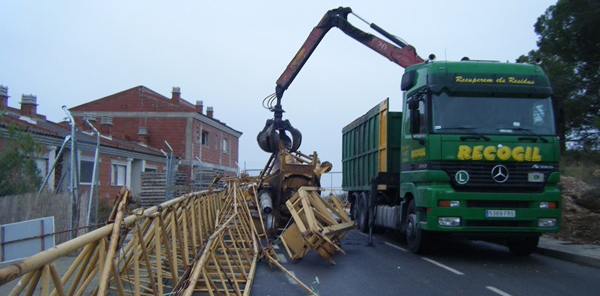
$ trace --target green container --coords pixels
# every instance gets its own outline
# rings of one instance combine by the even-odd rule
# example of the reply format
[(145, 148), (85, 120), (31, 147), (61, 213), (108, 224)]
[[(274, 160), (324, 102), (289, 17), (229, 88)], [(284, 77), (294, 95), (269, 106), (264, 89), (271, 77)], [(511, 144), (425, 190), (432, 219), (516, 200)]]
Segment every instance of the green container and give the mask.
[[(389, 112), (389, 99), (385, 99), (365, 114), (343, 128), (342, 150), (343, 178), (342, 186), (344, 191), (364, 191), (369, 190), (371, 180), (381, 172), (400, 173), (401, 162), (401, 140), (402, 112)], [(398, 183), (391, 186), (398, 186)]]

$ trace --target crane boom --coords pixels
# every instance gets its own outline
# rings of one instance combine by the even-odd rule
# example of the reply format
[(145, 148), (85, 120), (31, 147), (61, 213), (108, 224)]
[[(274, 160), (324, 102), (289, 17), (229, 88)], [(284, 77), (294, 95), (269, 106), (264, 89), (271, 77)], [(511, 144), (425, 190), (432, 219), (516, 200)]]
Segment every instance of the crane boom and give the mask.
[(375, 51), (400, 66), (405, 68), (415, 64), (424, 62), (424, 60), (417, 55), (414, 47), (401, 41), (378, 26), (374, 24), (368, 24), (372, 28), (397, 44), (397, 46), (373, 35), (362, 31), (351, 24), (347, 19), (348, 14), (353, 13), (350, 7), (341, 7), (327, 12), (318, 24), (311, 32), (306, 40), (280, 77), (277, 81), (276, 94), (279, 99), (283, 96), (283, 92), (287, 89), (326, 34), (331, 28), (336, 27), (349, 36)]
[[(274, 114), (274, 118), (268, 120), (263, 130), (258, 134), (257, 139), (259, 145), (264, 151), (274, 153), (279, 149), (279, 143), (282, 139), (286, 147), (293, 152), (299, 148), (302, 136), (298, 130), (292, 127), (288, 120), (283, 120), (283, 110), (281, 102), (284, 93), (327, 33), (332, 27), (337, 27), (347, 35), (360, 42), (403, 68), (425, 61), (417, 55), (414, 47), (405, 43), (375, 24), (369, 24), (373, 29), (392, 41), (395, 45), (371, 34), (362, 31), (354, 26), (347, 20), (348, 14), (352, 13), (352, 9), (348, 7), (340, 7), (328, 11), (313, 29), (306, 40), (277, 81), (274, 97), (269, 100), (276, 99), (275, 106), (269, 108)], [(291, 139), (286, 135), (286, 131), (292, 135)]]

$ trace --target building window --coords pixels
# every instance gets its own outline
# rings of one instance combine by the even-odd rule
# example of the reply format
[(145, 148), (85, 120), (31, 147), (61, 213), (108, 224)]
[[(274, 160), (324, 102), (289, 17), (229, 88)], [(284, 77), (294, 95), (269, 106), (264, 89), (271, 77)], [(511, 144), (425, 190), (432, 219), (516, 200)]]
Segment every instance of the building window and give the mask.
[(204, 145), (208, 146), (209, 140), (209, 133), (205, 131), (202, 131), (202, 145)]
[(38, 158), (34, 160), (37, 167), (39, 176), (43, 178), (46, 176), (47, 172), (47, 163), (48, 163), (47, 159), (39, 158)]
[(125, 186), (126, 184), (126, 178), (127, 166), (122, 164), (112, 164), (111, 177), (111, 185), (116, 186)]
[(92, 182), (92, 178), (94, 166), (94, 162), (92, 161), (81, 160), (80, 163), (79, 174), (80, 172), (80, 182), (83, 183), (91, 184)]
[(224, 138), (223, 137), (222, 150), (225, 153), (229, 152), (228, 151), (228, 139)]

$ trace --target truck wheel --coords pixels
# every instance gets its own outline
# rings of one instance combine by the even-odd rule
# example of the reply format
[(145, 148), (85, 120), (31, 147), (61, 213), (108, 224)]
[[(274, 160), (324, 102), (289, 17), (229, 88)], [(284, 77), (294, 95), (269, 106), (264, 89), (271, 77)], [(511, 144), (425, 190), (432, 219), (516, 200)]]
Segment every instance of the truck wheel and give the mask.
[(539, 236), (535, 236), (533, 237), (518, 238), (508, 239), (507, 245), (511, 253), (516, 256), (528, 256), (534, 252), (537, 248), (539, 240)]
[(358, 202), (358, 201), (360, 197), (357, 193), (352, 193), (352, 195), (350, 199), (351, 204), (350, 213), (350, 218), (354, 221), (358, 220), (357, 219), (356, 217), (356, 213)]
[(359, 222), (360, 216), (360, 208), (359, 210), (360, 202), (360, 196), (359, 194), (355, 194), (352, 211), (353, 213), (352, 219), (354, 220), (357, 227)]
[(406, 235), (407, 246), (412, 253), (420, 254), (425, 252), (428, 247), (429, 241), (429, 234), (424, 230), (418, 228), (418, 221), (416, 211), (416, 207), (414, 199), (410, 201), (407, 211), (406, 224), (405, 236)]
[(357, 210), (355, 214), (359, 216), (358, 217), (357, 221), (358, 227), (361, 231), (361, 232), (366, 233), (368, 232), (368, 210), (367, 201), (367, 197), (364, 193), (360, 195), (358, 202), (358, 206)]

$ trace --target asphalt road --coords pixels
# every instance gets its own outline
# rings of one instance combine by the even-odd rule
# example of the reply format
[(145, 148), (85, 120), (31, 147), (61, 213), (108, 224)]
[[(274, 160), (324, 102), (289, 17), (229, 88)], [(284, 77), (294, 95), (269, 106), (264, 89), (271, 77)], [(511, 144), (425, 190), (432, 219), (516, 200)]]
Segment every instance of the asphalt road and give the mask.
[[(373, 247), (366, 247), (367, 237), (355, 229), (343, 238), (342, 247), (347, 254), (338, 253), (333, 258), (337, 264), (333, 265), (313, 251), (309, 252), (303, 259), (291, 261), (282, 246), (276, 250), (282, 260), (282, 265), (292, 272), (306, 284), (315, 288), (320, 296), (349, 295), (502, 295), (544, 295), (600, 295), (600, 269), (589, 267), (536, 254), (526, 257), (514, 257), (506, 247), (490, 243), (477, 241), (459, 241), (441, 244), (429, 254), (424, 256), (415, 255), (405, 250), (406, 246), (391, 233), (375, 235)], [(271, 270), (265, 261), (261, 261), (258, 267), (251, 295), (307, 295), (309, 294), (276, 267)], [(318, 276), (319, 284), (315, 282)]]

